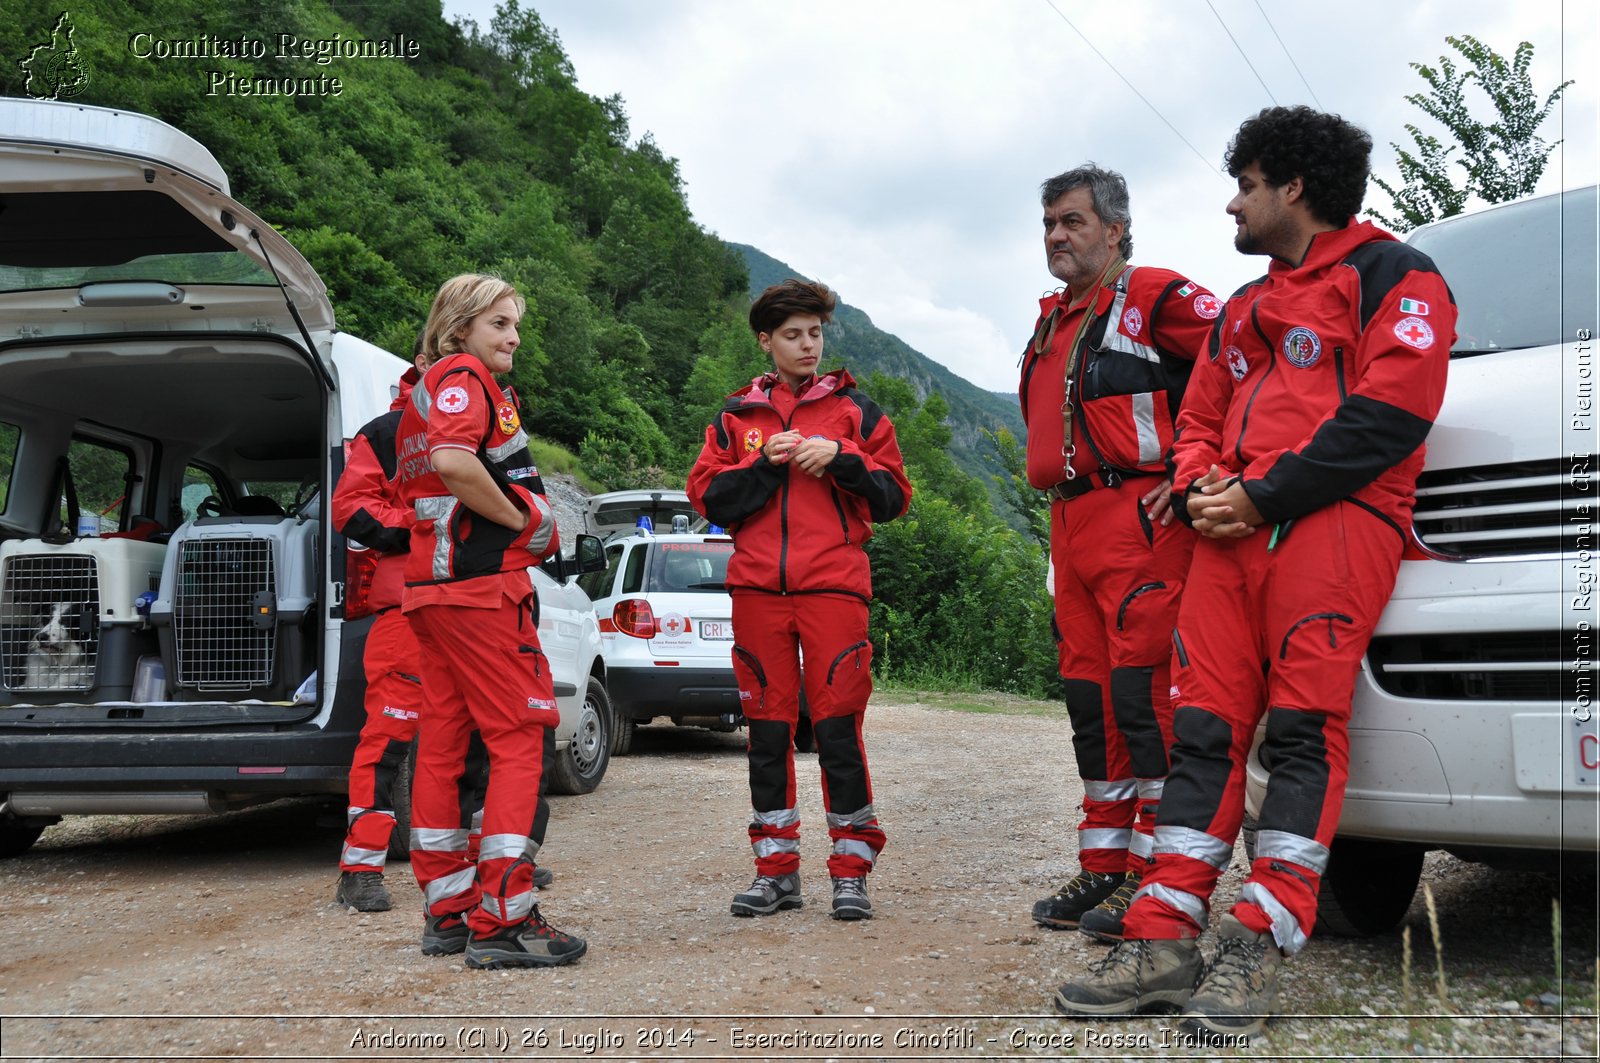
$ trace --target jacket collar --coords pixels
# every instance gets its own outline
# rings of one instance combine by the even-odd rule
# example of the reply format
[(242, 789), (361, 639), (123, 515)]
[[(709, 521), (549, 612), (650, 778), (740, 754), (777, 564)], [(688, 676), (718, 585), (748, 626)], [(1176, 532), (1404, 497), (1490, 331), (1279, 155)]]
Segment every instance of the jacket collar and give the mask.
[[(773, 389), (781, 384), (781, 378), (773, 371), (751, 379), (751, 384), (728, 397), (728, 407), (733, 408), (741, 406), (772, 406), (771, 395)], [(799, 397), (798, 402), (812, 402), (856, 384), (848, 370), (840, 368), (818, 376), (814, 376)]]
[(1292, 267), (1274, 258), (1269, 265), (1269, 275), (1276, 277), (1287, 273), (1319, 271), (1340, 262), (1358, 247), (1371, 242), (1397, 241), (1396, 237), (1367, 221), (1360, 221), (1353, 216), (1343, 228), (1321, 232), (1314, 234), (1300, 267)]

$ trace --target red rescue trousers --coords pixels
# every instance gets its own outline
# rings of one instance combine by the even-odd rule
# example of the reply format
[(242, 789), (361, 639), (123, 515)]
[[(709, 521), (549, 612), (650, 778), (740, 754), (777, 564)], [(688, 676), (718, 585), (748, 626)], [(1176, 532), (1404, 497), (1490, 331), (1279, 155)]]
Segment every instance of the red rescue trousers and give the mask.
[(392, 794), (393, 784), (418, 728), (422, 694), (417, 641), (399, 607), (381, 612), (368, 631), (364, 654), (366, 719), (355, 752), (348, 781), (347, 834), (340, 858), (341, 872), (383, 871), (390, 839), (396, 822)]
[(1175, 683), (1172, 767), (1155, 833), (1155, 857), (1124, 923), (1128, 939), (1195, 938), (1208, 922), (1210, 894), (1229, 861), (1243, 817), (1246, 762), (1264, 716), (1260, 761), (1270, 774), (1259, 822), (1256, 856), (1232, 913), (1252, 931), (1271, 930), (1279, 947), (1290, 954), (1304, 946), (1314, 924), (1318, 889), (1342, 806), (1348, 767), (1348, 726), (1355, 679), (1377, 621), (1393, 589), (1403, 543), (1394, 526), (1350, 502), (1340, 502), (1291, 522), (1272, 547), (1272, 526), (1241, 539), (1199, 540), (1173, 641)]
[[(534, 905), (533, 861), (542, 840), (544, 784), (554, 753), (554, 728), (559, 720), (549, 665), (539, 646), (532, 585), (520, 599), (506, 592), (495, 609), (432, 603), (407, 612), (420, 642), (424, 699), (413, 799), (412, 866), (431, 916), (465, 911), (473, 933), (486, 934), (527, 919)], [(468, 856), (468, 827), (462, 817), (458, 788), (473, 728), (480, 730), (489, 760), (489, 781), (483, 808), (482, 839), (476, 872)]]
[(1196, 536), (1176, 521), (1166, 525), (1150, 520), (1141, 498), (1160, 481), (1153, 477), (1139, 477), (1051, 504), (1051, 556), (1055, 572), (1054, 601), (1060, 660), (1078, 770), (1084, 790), (1083, 819), (1078, 829), (1079, 860), (1082, 869), (1104, 874), (1143, 870), (1151, 852), (1151, 838), (1163, 794), (1172, 735), (1170, 688), (1171, 636)]
[[(748, 829), (758, 874), (781, 875), (798, 870), (800, 822), (797, 809), (793, 741), (803, 683), (816, 743), (825, 813), (833, 846), (827, 864), (831, 877), (861, 877), (870, 872), (886, 840), (875, 813), (863, 735), (863, 717), (872, 686), (867, 603), (851, 595), (823, 593), (789, 594), (733, 592), (733, 663), (749, 737), (748, 757), (753, 816)], [(799, 654), (805, 661), (803, 679)]]

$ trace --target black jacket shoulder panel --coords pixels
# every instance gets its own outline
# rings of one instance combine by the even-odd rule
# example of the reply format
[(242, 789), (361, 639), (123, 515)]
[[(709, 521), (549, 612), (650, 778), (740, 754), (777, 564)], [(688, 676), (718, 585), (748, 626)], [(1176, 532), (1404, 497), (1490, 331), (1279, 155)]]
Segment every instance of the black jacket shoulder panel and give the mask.
[(1406, 275), (1412, 272), (1439, 272), (1429, 256), (1407, 244), (1384, 240), (1367, 243), (1355, 249), (1343, 259), (1343, 264), (1355, 269), (1359, 279), (1361, 299), (1360, 308), (1360, 325), (1364, 330), (1383, 302)]

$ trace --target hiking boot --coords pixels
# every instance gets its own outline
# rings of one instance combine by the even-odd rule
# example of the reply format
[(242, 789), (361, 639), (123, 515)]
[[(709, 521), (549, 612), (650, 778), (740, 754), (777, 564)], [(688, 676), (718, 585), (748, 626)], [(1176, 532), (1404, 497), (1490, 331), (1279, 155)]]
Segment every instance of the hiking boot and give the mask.
[(424, 955), (447, 955), (460, 953), (465, 950), (470, 933), (464, 911), (435, 916), (427, 916), (421, 940), (422, 944), (421, 950)]
[(336, 890), (335, 903), (364, 912), (377, 912), (391, 910), (392, 898), (384, 883), (382, 872), (355, 872), (343, 871), (340, 875)]
[(871, 919), (874, 915), (871, 902), (867, 895), (864, 877), (832, 877), (833, 892), (831, 918), (839, 920)]
[(1096, 907), (1119, 886), (1125, 876), (1121, 873), (1109, 874), (1081, 870), (1052, 895), (1036, 902), (1032, 910), (1032, 919), (1041, 926), (1070, 929), (1077, 928), (1084, 913)]
[(734, 897), (730, 910), (732, 914), (740, 917), (770, 914), (787, 909), (803, 908), (798, 871), (787, 875), (775, 876), (758, 874), (749, 888)]
[(553, 872), (547, 867), (541, 866), (537, 866), (534, 873), (533, 880), (533, 887), (541, 889), (551, 886), (553, 880)]
[(1123, 940), (1124, 919), (1135, 894), (1141, 883), (1140, 875), (1128, 873), (1120, 884), (1098, 905), (1083, 914), (1079, 922), (1079, 931), (1096, 940), (1108, 943), (1115, 943)]
[(586, 953), (587, 944), (584, 939), (558, 931), (549, 924), (535, 905), (529, 918), (518, 924), (502, 928), (489, 935), (472, 934), (466, 944), (465, 966), (476, 969), (498, 969), (510, 967), (546, 967), (563, 965), (574, 961)]
[(1224, 916), (1218, 927), (1218, 949), (1188, 1004), (1182, 1019), (1184, 1024), (1200, 1033), (1250, 1035), (1260, 1032), (1277, 1003), (1277, 978), (1284, 959), (1270, 931), (1251, 932), (1230, 913)]
[(1161, 940), (1132, 939), (1119, 943), (1081, 979), (1061, 985), (1053, 998), (1056, 1010), (1066, 1014), (1111, 1018), (1128, 1017), (1145, 1012), (1181, 1009), (1188, 1002), (1204, 966), (1196, 940)]

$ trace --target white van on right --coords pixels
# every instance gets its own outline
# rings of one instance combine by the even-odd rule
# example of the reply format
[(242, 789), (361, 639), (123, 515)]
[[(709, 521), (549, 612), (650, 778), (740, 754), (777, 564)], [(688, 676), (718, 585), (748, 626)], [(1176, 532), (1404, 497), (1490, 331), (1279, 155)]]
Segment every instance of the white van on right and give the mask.
[[(1432, 257), (1453, 291), (1460, 317), (1443, 408), (1428, 438), (1409, 548), (1357, 682), (1350, 731), (1351, 761), (1344, 808), (1319, 902), (1319, 928), (1335, 933), (1368, 934), (1389, 930), (1404, 917), (1417, 886), (1424, 852), (1432, 848), (1499, 866), (1594, 874), (1600, 845), (1600, 748), (1595, 717), (1596, 589), (1595, 336), (1598, 329), (1596, 187), (1592, 186), (1488, 208), (1418, 228), (1407, 241)], [(1267, 773), (1251, 757), (1248, 806), (1259, 809)]]

